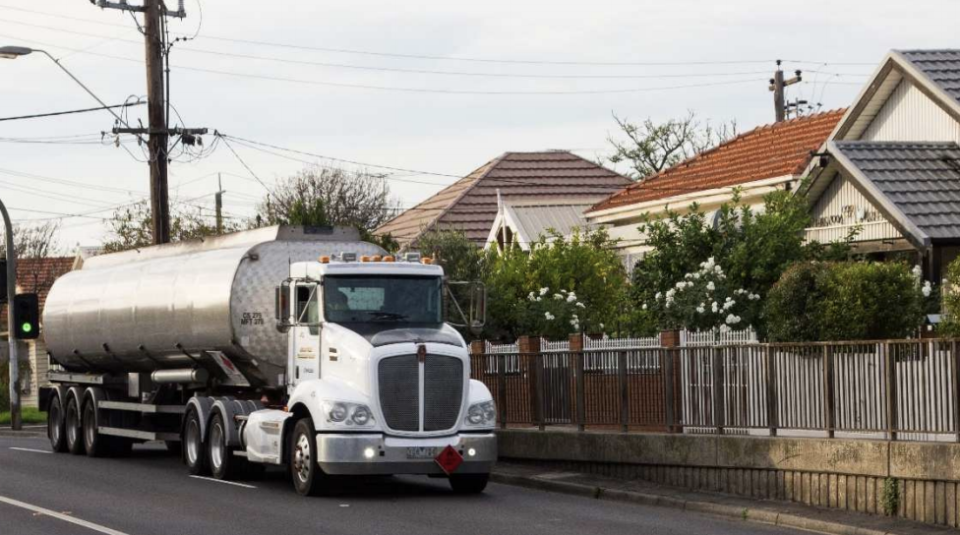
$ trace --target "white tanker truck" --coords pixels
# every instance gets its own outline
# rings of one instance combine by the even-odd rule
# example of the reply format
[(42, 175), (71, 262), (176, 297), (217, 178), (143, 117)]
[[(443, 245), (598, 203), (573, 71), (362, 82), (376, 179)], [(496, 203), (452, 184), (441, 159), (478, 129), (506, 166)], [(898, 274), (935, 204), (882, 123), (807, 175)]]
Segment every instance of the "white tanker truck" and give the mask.
[[(361, 241), (355, 230), (271, 227), (193, 242), (159, 246), (94, 257), (55, 282), (46, 300), (42, 327), (50, 357), (62, 368), (49, 374), (54, 387), (42, 391), (43, 406), (48, 412), (48, 434), (54, 451), (94, 456), (123, 455), (137, 442), (160, 440), (179, 453), (191, 474), (227, 479), (270, 465), (287, 466), (296, 491), (303, 495), (314, 495), (330, 487), (333, 475), (418, 474), (448, 478), (454, 492), (482, 493), (496, 458), (495, 411), (491, 394), (482, 383), (470, 379), (469, 350), (460, 334), (445, 321), (444, 305), (450, 293), (441, 268), (413, 253), (396, 259), (378, 247)], [(453, 303), (465, 321), (482, 322), (482, 290), (474, 290), (473, 314)]]

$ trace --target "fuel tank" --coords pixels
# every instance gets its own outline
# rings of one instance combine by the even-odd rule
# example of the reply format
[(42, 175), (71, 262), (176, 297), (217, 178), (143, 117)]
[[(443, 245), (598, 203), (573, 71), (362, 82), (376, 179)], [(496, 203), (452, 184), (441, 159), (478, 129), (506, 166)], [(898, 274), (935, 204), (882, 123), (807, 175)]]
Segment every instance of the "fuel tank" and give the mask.
[(144, 248), (89, 258), (82, 267), (59, 278), (48, 293), (43, 315), (43, 336), (52, 359), (71, 371), (125, 373), (200, 366), (208, 369), (214, 377), (240, 373), (238, 385), (282, 387), (287, 363), (287, 335), (277, 330), (274, 314), (275, 287), (288, 277), (290, 263), (317, 260), (319, 256), (348, 252), (364, 255), (386, 254), (380, 247), (360, 241), (356, 229), (276, 226), (199, 240)]

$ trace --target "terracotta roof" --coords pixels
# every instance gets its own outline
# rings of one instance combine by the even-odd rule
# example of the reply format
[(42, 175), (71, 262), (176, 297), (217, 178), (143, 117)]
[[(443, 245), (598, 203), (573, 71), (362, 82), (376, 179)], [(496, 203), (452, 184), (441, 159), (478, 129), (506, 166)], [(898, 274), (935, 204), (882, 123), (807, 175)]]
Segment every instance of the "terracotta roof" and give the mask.
[[(37, 293), (39, 301), (41, 314), (48, 293), (55, 280), (72, 269), (74, 257), (48, 257), (46, 258), (23, 258), (17, 260), (17, 293)], [(0, 332), (6, 332), (6, 313), (7, 307), (4, 306), (0, 316)]]
[(694, 192), (739, 185), (760, 180), (791, 175), (796, 176), (803, 172), (813, 153), (821, 147), (843, 115), (846, 110), (836, 110), (802, 117), (756, 128), (670, 168), (642, 182), (635, 184), (597, 204), (589, 212), (594, 212), (634, 204), (668, 198)]
[(434, 229), (454, 229), (463, 231), (468, 238), (481, 245), (485, 243), (498, 212), (497, 189), (505, 200), (520, 198), (527, 200), (539, 197), (545, 199), (591, 197), (608, 194), (631, 183), (629, 179), (597, 164), (566, 151), (542, 152), (508, 152), (487, 163), (467, 176), (378, 228), (376, 234), (382, 235), (389, 234), (404, 246), (408, 246), (426, 231)]

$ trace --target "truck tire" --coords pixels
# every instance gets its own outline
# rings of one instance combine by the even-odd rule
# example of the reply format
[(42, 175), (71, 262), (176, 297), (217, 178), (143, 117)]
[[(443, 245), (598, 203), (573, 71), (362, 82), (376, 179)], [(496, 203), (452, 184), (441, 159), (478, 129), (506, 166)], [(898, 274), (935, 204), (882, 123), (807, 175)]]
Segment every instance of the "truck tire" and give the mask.
[(208, 429), (207, 448), (207, 462), (213, 477), (220, 480), (235, 480), (240, 470), (241, 459), (233, 455), (233, 450), (227, 443), (227, 433), (222, 415), (218, 412), (212, 418)]
[(84, 447), (81, 429), (81, 422), (82, 418), (78, 401), (77, 396), (68, 393), (65, 411), (65, 438), (67, 449), (71, 454), (78, 455), (83, 454)]
[(316, 433), (310, 417), (302, 418), (296, 422), (290, 441), (289, 463), (292, 481), (295, 489), (301, 496), (317, 496), (325, 490), (327, 476), (323, 474), (316, 461)]
[(183, 459), (191, 475), (206, 475), (208, 471), (207, 459), (205, 454), (204, 443), (202, 439), (201, 424), (200, 417), (196, 410), (191, 409), (187, 413), (185, 420), (184, 427), (182, 445), (183, 443)]
[(92, 397), (87, 399), (83, 405), (82, 416), (83, 445), (87, 455), (91, 457), (102, 457), (110, 454), (111, 438), (100, 434), (98, 431), (98, 414)]
[(52, 451), (56, 453), (63, 453), (67, 451), (64, 408), (59, 395), (55, 393), (51, 398), (48, 409), (48, 435), (51, 445)]
[(454, 475), (450, 476), (449, 481), (451, 487), (454, 493), (459, 494), (478, 494), (484, 492), (489, 480), (489, 474), (463, 474), (461, 475)]

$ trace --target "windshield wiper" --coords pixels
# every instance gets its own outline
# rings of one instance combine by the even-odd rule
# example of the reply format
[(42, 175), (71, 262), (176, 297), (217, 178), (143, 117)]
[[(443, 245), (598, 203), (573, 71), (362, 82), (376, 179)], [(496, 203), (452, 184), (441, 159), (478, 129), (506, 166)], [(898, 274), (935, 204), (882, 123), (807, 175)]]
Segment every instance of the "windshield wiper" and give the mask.
[(400, 321), (408, 318), (408, 315), (390, 312), (373, 311), (368, 313), (374, 317), (380, 319), (393, 320)]

